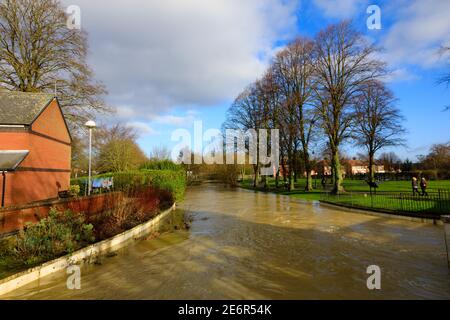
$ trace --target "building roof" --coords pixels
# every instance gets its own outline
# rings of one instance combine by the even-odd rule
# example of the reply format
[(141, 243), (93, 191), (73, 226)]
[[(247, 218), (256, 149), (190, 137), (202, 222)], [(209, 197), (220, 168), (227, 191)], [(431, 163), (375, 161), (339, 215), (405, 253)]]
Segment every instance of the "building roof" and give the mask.
[(0, 125), (31, 125), (33, 122), (52, 100), (55, 95), (43, 93), (31, 93), (7, 91), (0, 90)]
[(355, 167), (356, 166), (368, 166), (368, 163), (365, 162), (360, 160), (355, 160), (351, 159), (353, 160), (348, 160), (348, 164)]

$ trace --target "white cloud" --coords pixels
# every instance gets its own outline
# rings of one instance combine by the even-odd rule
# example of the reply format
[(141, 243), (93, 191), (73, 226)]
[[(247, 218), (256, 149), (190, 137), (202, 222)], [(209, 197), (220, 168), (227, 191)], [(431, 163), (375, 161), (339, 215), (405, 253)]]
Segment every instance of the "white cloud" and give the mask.
[(395, 69), (389, 74), (385, 77), (384, 76), (384, 80), (388, 82), (405, 81), (412, 81), (420, 79), (420, 77), (412, 72), (406, 68), (402, 67)]
[(158, 133), (152, 129), (148, 124), (144, 122), (134, 121), (132, 122), (128, 122), (125, 124), (126, 126), (134, 129), (138, 134), (142, 136), (149, 135), (157, 135)]
[[(96, 0), (70, 0), (70, 4), (80, 5), (82, 15), (82, 28), (89, 33), (90, 53), (90, 60), (98, 78), (105, 82), (109, 90), (108, 102), (119, 107), (117, 116), (125, 118), (149, 118), (166, 113), (175, 107), (207, 106), (223, 102), (233, 98), (246, 85), (262, 73), (270, 56), (275, 42), (293, 35), (297, 32), (296, 16), (297, 0), (158, 0), (143, 1), (137, 0), (118, 1)], [(168, 121), (177, 119), (161, 118)]]
[(168, 125), (177, 126), (189, 124), (194, 122), (195, 118), (191, 116), (182, 116), (168, 115), (165, 115), (161, 116), (156, 116), (154, 120), (159, 123)]
[(450, 1), (434, 0), (423, 1), (419, 0), (404, 2), (403, 6), (395, 20), (397, 21), (392, 25), (383, 41), (383, 46), (386, 50), (386, 57), (388, 61), (394, 64), (402, 64), (406, 63), (419, 65), (423, 67), (432, 67), (445, 61), (445, 57), (443, 57), (439, 54), (439, 50), (442, 45), (450, 45), (450, 20), (449, 16), (450, 8)]
[[(319, 8), (324, 15), (328, 17), (341, 19), (352, 18), (357, 14), (357, 10), (363, 6), (361, 5), (367, 4), (368, 0), (314, 0), (314, 4)], [(364, 12), (360, 12), (365, 14), (365, 9)]]

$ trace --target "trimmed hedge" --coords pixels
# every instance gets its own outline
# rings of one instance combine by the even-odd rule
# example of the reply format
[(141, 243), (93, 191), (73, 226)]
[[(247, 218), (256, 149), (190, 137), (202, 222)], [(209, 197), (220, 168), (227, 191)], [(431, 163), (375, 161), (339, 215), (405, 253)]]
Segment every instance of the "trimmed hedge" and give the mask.
[[(93, 179), (100, 178), (105, 178), (114, 177), (114, 191), (122, 191), (127, 192), (139, 187), (151, 186), (158, 189), (169, 191), (174, 197), (177, 202), (183, 199), (186, 187), (186, 176), (184, 171), (180, 170), (137, 170), (134, 171), (110, 173), (94, 176)], [(71, 184), (80, 186), (80, 195), (84, 195), (87, 184), (87, 177), (72, 179)]]
[(170, 160), (150, 160), (146, 162), (138, 169), (145, 170), (170, 170), (174, 171), (183, 170), (183, 166), (179, 164), (177, 164)]

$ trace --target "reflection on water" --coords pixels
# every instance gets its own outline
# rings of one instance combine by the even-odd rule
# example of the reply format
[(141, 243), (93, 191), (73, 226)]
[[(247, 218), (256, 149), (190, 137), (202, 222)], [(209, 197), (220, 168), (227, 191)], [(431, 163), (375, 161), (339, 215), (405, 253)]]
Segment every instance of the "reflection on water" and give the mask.
[[(132, 245), (115, 256), (103, 259), (101, 265), (90, 265), (82, 269), (81, 290), (73, 291), (66, 289), (66, 275), (62, 272), (8, 294), (6, 298), (21, 299), (250, 299), (386, 299), (430, 298), (450, 299), (450, 277), (447, 267), (443, 231), (441, 227), (394, 219), (383, 218), (335, 210), (315, 204), (295, 202), (286, 197), (240, 190), (223, 189), (215, 186), (191, 188), (181, 209), (193, 217), (192, 230), (166, 234), (157, 239), (141, 241)], [(366, 270), (369, 265), (379, 265), (382, 270), (382, 291), (369, 291), (366, 286), (367, 275)]]

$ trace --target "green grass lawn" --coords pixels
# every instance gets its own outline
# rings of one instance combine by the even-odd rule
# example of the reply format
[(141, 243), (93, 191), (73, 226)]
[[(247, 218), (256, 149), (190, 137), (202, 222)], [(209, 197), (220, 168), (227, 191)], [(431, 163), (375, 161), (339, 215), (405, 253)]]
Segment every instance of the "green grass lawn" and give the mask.
[[(411, 185), (410, 181), (388, 181), (380, 183), (377, 196), (372, 198), (369, 193), (369, 187), (365, 181), (357, 180), (344, 180), (344, 189), (350, 193), (337, 197), (328, 197), (324, 199), (324, 191), (319, 180), (313, 184), (318, 188), (311, 192), (305, 192), (304, 190), (306, 183), (305, 179), (299, 179), (295, 186), (295, 190), (291, 191), (285, 191), (282, 180), (278, 189), (275, 188), (275, 179), (269, 178), (269, 190), (258, 189), (258, 191), (265, 191), (290, 196), (297, 199), (305, 200), (326, 200), (338, 204), (348, 205), (356, 207), (367, 208), (381, 209), (393, 211), (399, 211), (416, 213), (417, 212), (436, 212), (436, 210), (442, 210), (440, 206), (449, 206), (448, 201), (438, 203), (433, 199), (422, 197), (412, 197)], [(450, 180), (443, 180), (439, 181), (429, 181), (428, 186), (428, 192), (432, 193), (440, 190), (450, 190)], [(253, 189), (252, 179), (248, 179), (241, 183), (242, 188)], [(391, 194), (383, 194), (383, 192), (395, 193), (395, 195)], [(361, 192), (361, 194), (356, 194), (351, 192)], [(399, 194), (403, 194), (402, 198)]]

